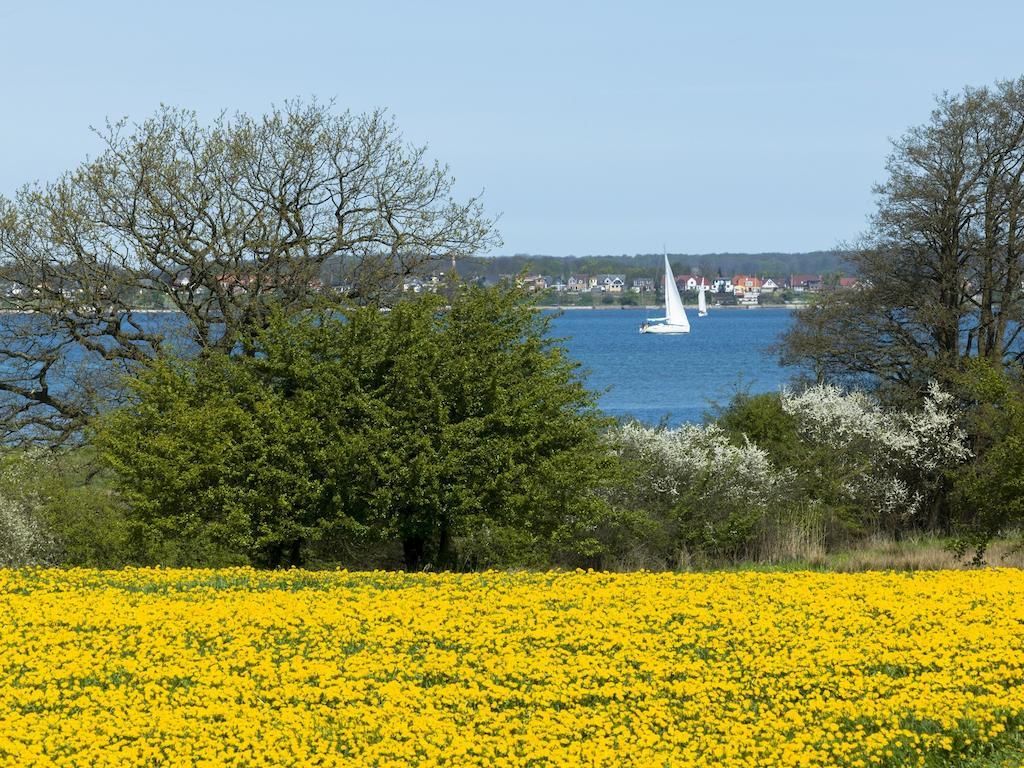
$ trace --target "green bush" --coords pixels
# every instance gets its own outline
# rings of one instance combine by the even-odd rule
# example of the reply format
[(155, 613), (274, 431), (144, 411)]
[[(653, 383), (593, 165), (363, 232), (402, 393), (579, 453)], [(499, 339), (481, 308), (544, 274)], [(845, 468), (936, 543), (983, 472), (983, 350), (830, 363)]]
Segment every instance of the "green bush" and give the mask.
[(766, 452), (753, 444), (733, 445), (718, 425), (684, 425), (675, 429), (653, 428), (631, 422), (609, 436), (621, 465), (619, 481), (608, 495), (626, 529), (614, 531), (614, 546), (607, 547), (621, 558), (646, 560), (651, 566), (670, 567), (686, 561), (729, 561), (754, 555), (763, 522), (783, 503), (789, 476), (773, 466)]
[(598, 436), (603, 423), (565, 350), (547, 336), (550, 317), (535, 310), (521, 291), (473, 288), (460, 293), (447, 309), (439, 296), (400, 302), (389, 312), (328, 306), (300, 318), (274, 315), (267, 327), (246, 342), (247, 355), (207, 355), (196, 361), (154, 362), (133, 382), (134, 402), (99, 422), (96, 440), (131, 503), (133, 552), (149, 561), (182, 564), (247, 562), (263, 566), (302, 563), (307, 556), (329, 560), (328, 547), (377, 540), (401, 542), (407, 567), (534, 563), (556, 551), (590, 548), (588, 531), (603, 509), (590, 491), (599, 485), (610, 460)]
[(10, 450), (0, 458), (0, 562), (7, 565), (57, 564), (94, 567), (118, 567), (127, 563), (125, 507), (112, 485), (109, 473), (102, 472), (88, 447), (56, 451), (32, 450)]
[(1024, 523), (1024, 380), (988, 360), (976, 359), (968, 363), (957, 381), (967, 408), (968, 430), (973, 437), (975, 458), (952, 473), (953, 485), (952, 494), (954, 518), (955, 548), (960, 556), (973, 549), (975, 561), (980, 562), (992, 538), (1018, 530)]

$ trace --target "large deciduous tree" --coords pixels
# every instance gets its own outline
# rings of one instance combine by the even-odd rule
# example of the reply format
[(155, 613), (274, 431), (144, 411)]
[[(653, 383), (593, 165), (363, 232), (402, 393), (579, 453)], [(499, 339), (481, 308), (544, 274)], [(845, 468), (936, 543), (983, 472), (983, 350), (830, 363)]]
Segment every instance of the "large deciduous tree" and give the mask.
[[(453, 181), (446, 168), (428, 160), (425, 149), (407, 144), (386, 114), (336, 114), (329, 104), (292, 102), (261, 117), (223, 116), (204, 126), (192, 112), (164, 107), (141, 124), (113, 123), (98, 132), (104, 151), (51, 183), (25, 187), (11, 199), (0, 197), (0, 276), (10, 307), (32, 311), (0, 323), (0, 436), (59, 442), (73, 438), (102, 404), (120, 399), (118, 375), (170, 350), (226, 351), (233, 349), (266, 321), (270, 302), (287, 313), (306, 308), (325, 277), (346, 296), (361, 303), (377, 303), (400, 287), (403, 278), (490, 248), (497, 238), (476, 197), (461, 202), (453, 197)], [(138, 312), (140, 304), (154, 301), (179, 313), (161, 322)]]
[(929, 121), (897, 139), (887, 164), (887, 179), (875, 188), (879, 204), (864, 239), (848, 258), (864, 290), (828, 294), (812, 308), (800, 313), (783, 343), (783, 360), (809, 366), (822, 379), (869, 382), (892, 400), (920, 399), (931, 379), (948, 380), (967, 358), (979, 356), (1010, 366), (1019, 365), (1024, 355), (1020, 324), (1024, 316), (1024, 293), (1021, 289), (1024, 243), (1024, 78), (940, 97)]

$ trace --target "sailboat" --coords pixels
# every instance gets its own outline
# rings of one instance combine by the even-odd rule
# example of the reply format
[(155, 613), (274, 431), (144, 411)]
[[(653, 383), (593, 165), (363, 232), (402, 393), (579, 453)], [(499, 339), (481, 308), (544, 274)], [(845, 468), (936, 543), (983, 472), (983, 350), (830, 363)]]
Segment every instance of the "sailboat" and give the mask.
[(701, 277), (701, 285), (699, 286), (698, 297), (698, 317), (705, 317), (708, 313), (705, 295), (705, 287), (703, 279)]
[(665, 294), (666, 316), (659, 318), (648, 318), (641, 327), (641, 333), (677, 334), (690, 332), (690, 327), (672, 271), (666, 254), (664, 258), (665, 264)]

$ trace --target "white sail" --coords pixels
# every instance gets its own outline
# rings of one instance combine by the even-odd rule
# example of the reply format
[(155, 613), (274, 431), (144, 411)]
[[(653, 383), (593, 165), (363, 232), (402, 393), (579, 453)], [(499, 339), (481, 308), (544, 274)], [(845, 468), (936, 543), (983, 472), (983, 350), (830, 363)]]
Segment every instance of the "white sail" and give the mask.
[(698, 316), (702, 317), (707, 315), (707, 306), (705, 294), (705, 288), (703, 284), (703, 278), (702, 283), (699, 287), (698, 298)]
[(677, 326), (682, 330), (689, 331), (689, 324), (675, 280), (666, 253), (665, 258), (665, 291), (666, 313), (666, 323), (671, 326)]

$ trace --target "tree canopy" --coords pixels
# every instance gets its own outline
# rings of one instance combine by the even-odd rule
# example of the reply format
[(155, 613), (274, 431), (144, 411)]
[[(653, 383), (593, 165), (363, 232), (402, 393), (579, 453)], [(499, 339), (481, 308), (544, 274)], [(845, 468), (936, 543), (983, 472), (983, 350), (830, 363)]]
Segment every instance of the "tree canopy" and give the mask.
[(826, 295), (815, 307), (800, 313), (784, 342), (784, 362), (806, 364), (822, 378), (879, 385), (889, 398), (920, 399), (930, 379), (948, 380), (967, 358), (979, 356), (1008, 365), (1018, 365), (1024, 357), (1022, 272), (1024, 247), (1024, 78), (987, 88), (973, 88), (940, 97), (928, 122), (912, 129), (895, 142), (887, 164), (887, 179), (875, 188), (879, 203), (867, 233), (848, 258), (864, 289)]
[[(121, 398), (118, 376), (184, 342), (194, 350), (229, 350), (266, 322), (272, 304), (285, 314), (308, 308), (319, 291), (327, 264), (338, 292), (360, 303), (379, 303), (401, 286), (402, 278), (488, 249), (498, 239), (477, 198), (457, 201), (448, 168), (428, 160), (425, 148), (407, 144), (386, 114), (336, 114), (330, 104), (290, 102), (259, 117), (222, 115), (206, 126), (192, 112), (164, 107), (142, 123), (115, 122), (98, 131), (104, 151), (49, 184), (25, 186), (12, 199), (0, 198), (0, 278), (10, 306), (35, 314), (0, 326), (0, 433), (58, 443), (74, 436), (101, 405)], [(145, 296), (178, 313), (174, 329), (138, 311)]]
[(277, 311), (247, 341), (255, 355), (209, 354), (196, 361), (148, 364), (132, 386), (132, 402), (101, 421), (96, 439), (131, 502), (139, 559), (161, 562), (251, 562), (258, 565), (299, 564), (307, 553), (368, 538), (400, 543), (407, 567), (454, 565), (456, 557), (477, 564), (516, 561), (524, 551), (535, 557), (554, 548), (585, 546), (589, 522), (601, 506), (594, 494), (611, 459), (600, 437), (601, 418), (564, 348), (548, 337), (549, 318), (528, 305), (522, 292), (467, 288), (446, 308), (437, 296), (399, 302), (391, 311), (326, 305), (298, 316)]

